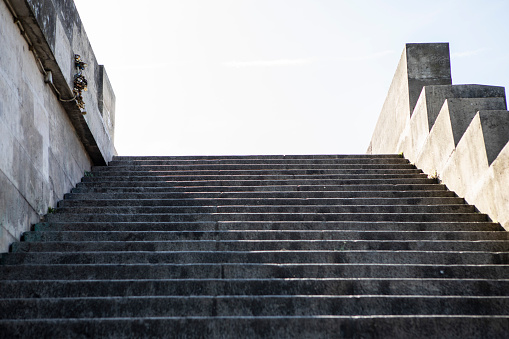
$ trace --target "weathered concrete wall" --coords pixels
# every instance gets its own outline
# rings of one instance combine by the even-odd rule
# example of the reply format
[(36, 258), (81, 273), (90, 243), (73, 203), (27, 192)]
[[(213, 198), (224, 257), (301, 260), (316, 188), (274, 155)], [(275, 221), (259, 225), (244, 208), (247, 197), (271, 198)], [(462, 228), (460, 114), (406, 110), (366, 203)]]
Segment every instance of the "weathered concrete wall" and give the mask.
[[(96, 61), (73, 2), (65, 0), (12, 0), (0, 2), (0, 248), (0, 252), (7, 251), (9, 244), (19, 239), (22, 232), (26, 231), (35, 223), (69, 191), (94, 164), (105, 164), (116, 153), (113, 144), (115, 98), (105, 71)], [(72, 90), (75, 71), (74, 66), (74, 54), (80, 54), (89, 67), (83, 72), (88, 81), (89, 91), (83, 93), (87, 114), (83, 116), (75, 102), (60, 102), (57, 90), (65, 100), (73, 97)], [(45, 80), (45, 74), (52, 74), (54, 89)]]
[(411, 116), (423, 86), (430, 85), (448, 85), (452, 83), (450, 67), (449, 45), (445, 43), (439, 44), (407, 44), (404, 49), (382, 109), (383, 114), (380, 115), (374, 131), (392, 131), (392, 133), (374, 133), (372, 139), (370, 146), (370, 150), (374, 153), (380, 153), (383, 147), (396, 148), (399, 141), (399, 137), (403, 132)]
[[(414, 163), (426, 173), (437, 177), (452, 190), (509, 230), (509, 192), (506, 188), (509, 183), (509, 113), (507, 109), (504, 87), (473, 85), (443, 85), (440, 80), (420, 87), (420, 95), (411, 113), (400, 108), (392, 106), (388, 109), (385, 104), (374, 132), (368, 153), (404, 153), (405, 157)], [(399, 95), (411, 98), (414, 94), (408, 89), (392, 92), (393, 88), (400, 88), (410, 81), (403, 76), (396, 76), (394, 80), (386, 100), (393, 103), (395, 95)], [(430, 59), (443, 59), (443, 52), (428, 47), (436, 44), (423, 44), (421, 50), (439, 54), (434, 58), (430, 55), (424, 62)], [(411, 67), (403, 57), (397, 67), (403, 69)], [(396, 126), (405, 126), (398, 129), (390, 128), (390, 121)], [(403, 112), (395, 113), (395, 109)]]

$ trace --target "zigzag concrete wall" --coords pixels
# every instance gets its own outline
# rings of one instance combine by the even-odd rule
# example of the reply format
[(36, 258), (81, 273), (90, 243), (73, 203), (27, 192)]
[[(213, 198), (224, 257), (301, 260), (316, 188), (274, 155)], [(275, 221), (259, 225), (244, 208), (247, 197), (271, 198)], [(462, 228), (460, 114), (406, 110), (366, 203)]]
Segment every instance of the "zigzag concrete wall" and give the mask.
[(407, 44), (404, 50), (372, 137), (368, 152), (373, 154), (386, 153), (404, 153), (405, 157), (431, 176), (436, 176), (452, 190), (496, 221), (500, 222), (505, 229), (509, 230), (509, 126), (509, 113), (507, 109), (505, 91), (503, 87), (475, 85), (451, 85), (449, 47), (445, 42), (435, 44)]
[[(104, 68), (98, 65), (73, 1), (61, 0), (2, 0), (0, 6), (0, 252), (6, 252), (10, 243), (19, 240), (21, 233), (28, 230), (34, 224), (70, 190), (94, 164), (104, 164), (116, 154), (113, 144), (115, 97)], [(79, 54), (88, 65), (84, 72), (89, 90), (83, 93), (87, 115), (83, 115), (74, 101), (60, 101), (74, 97), (72, 91), (75, 71), (74, 64), (74, 54)]]

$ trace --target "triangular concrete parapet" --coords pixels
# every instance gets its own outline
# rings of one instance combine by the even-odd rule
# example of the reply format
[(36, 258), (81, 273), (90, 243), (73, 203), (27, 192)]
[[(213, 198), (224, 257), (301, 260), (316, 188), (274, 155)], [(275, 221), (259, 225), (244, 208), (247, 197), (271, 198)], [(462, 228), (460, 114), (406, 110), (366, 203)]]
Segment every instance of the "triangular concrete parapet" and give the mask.
[(488, 162), (490, 166), (500, 153), (500, 152), (509, 141), (509, 112), (504, 110), (492, 111), (479, 111), (478, 113), (480, 121)]
[(448, 109), (455, 146), (457, 145), (478, 111), (488, 111), (501, 110), (506, 111), (505, 102), (504, 98), (452, 98), (446, 100), (442, 109)]
[(506, 109), (505, 95), (505, 91), (504, 87), (469, 84), (467, 85), (440, 85), (426, 86), (422, 89), (421, 96), (424, 96), (423, 103), (426, 105), (425, 109), (427, 113), (429, 131), (431, 130), (440, 111), (446, 99), (459, 98), (464, 98), (477, 99), (471, 102), (472, 106), (479, 105), (486, 98), (498, 98), (497, 103), (491, 108), (486, 107), (486, 109)]
[[(406, 44), (395, 72), (387, 97), (385, 101), (373, 135), (371, 145), (373, 153), (384, 153), (385, 148), (393, 149), (397, 147), (400, 135), (403, 133), (407, 122), (410, 118), (424, 86), (435, 85), (451, 85), (452, 81), (451, 77), (449, 47), (449, 43), (437, 43), (415, 44)], [(392, 131), (388, 134), (384, 131)]]
[[(437, 176), (450, 188), (496, 220), (500, 221), (505, 228), (509, 230), (509, 190), (499, 189), (502, 184), (509, 181), (509, 168), (501, 169), (501, 165), (509, 162), (499, 158), (509, 156), (509, 152), (503, 152), (509, 141), (509, 116), (504, 88), (496, 86), (474, 85), (452, 85), (447, 82), (450, 77), (450, 68), (447, 44), (407, 44), (405, 48), (373, 134), (368, 153), (401, 153), (418, 167), (428, 174)], [(491, 167), (493, 163), (498, 163), (496, 173)], [(415, 91), (420, 91), (417, 97)]]

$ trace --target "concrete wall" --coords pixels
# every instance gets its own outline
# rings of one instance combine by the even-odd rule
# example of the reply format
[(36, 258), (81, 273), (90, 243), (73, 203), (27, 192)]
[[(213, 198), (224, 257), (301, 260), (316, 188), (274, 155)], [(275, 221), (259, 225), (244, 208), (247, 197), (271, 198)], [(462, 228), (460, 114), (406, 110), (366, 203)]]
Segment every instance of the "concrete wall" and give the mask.
[[(505, 91), (503, 87), (477, 85), (456, 85), (444, 84), (444, 77), (437, 77), (437, 82), (430, 76), (429, 67), (420, 67), (416, 65), (430, 65), (429, 60), (444, 60), (449, 58), (447, 44), (408, 44), (404, 51), (381, 113), (372, 138), (368, 153), (401, 153), (418, 167), (430, 175), (435, 176), (460, 196), (509, 230), (509, 131), (509, 113), (507, 109)], [(416, 83), (412, 91), (408, 74), (412, 73), (418, 77), (420, 72), (430, 81), (426, 84)], [(435, 69), (434, 74), (450, 74), (448, 62), (441, 62)], [(420, 93), (414, 107), (394, 104), (396, 99), (401, 102), (411, 102), (416, 92)], [(414, 63), (407, 62), (410, 53)]]
[[(98, 65), (85, 33), (73, 2), (66, 0), (1, 0), (0, 6), (0, 252), (7, 251), (9, 244), (19, 239), (22, 232), (26, 231), (35, 223), (69, 191), (94, 164), (104, 164), (116, 154), (113, 143), (115, 98), (104, 68)], [(72, 90), (74, 75), (74, 54), (80, 54), (88, 66), (83, 73), (88, 81), (89, 91), (83, 93), (87, 114), (83, 115), (75, 102), (61, 102), (58, 97), (66, 99), (73, 98)], [(44, 78), (51, 72), (53, 88)]]

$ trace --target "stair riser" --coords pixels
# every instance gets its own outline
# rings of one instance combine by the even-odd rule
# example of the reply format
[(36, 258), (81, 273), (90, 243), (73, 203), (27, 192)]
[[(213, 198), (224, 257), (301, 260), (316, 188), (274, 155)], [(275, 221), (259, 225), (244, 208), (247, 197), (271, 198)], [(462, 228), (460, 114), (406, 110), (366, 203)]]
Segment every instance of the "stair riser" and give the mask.
[(240, 264), (187, 264), (183, 265), (169, 264), (162, 264), (124, 265), (120, 264), (110, 265), (50, 265), (0, 266), (0, 280), (74, 280), (81, 279), (86, 280), (103, 279), (186, 279), (191, 277), (195, 279), (262, 279), (285, 278), (410, 278), (471, 279), (498, 279), (509, 276), (509, 265), (393, 265), (369, 264), (270, 264), (250, 264), (242, 263)]
[(150, 263), (154, 264), (174, 263), (181, 264), (204, 263), (260, 263), (264, 262), (275, 263), (344, 263), (423, 264), (434, 264), (438, 265), (455, 264), (470, 264), (474, 265), (497, 264), (509, 264), (509, 253), (469, 252), (461, 252), (383, 251), (356, 251), (342, 250), (338, 244), (338, 250), (318, 252), (310, 251), (288, 251), (241, 252), (199, 251), (159, 252), (155, 253), (145, 252), (103, 252), (69, 253), (48, 252), (42, 253), (10, 253), (2, 255), (0, 263), (9, 265), (28, 264), (32, 265), (39, 264), (63, 264), (67, 265), (84, 264), (113, 264), (117, 263), (130, 264)]
[(215, 170), (179, 171), (163, 170), (161, 166), (150, 169), (143, 167), (110, 167), (94, 168), (93, 172), (86, 178), (108, 177), (112, 176), (125, 177), (150, 176), (166, 175), (182, 177), (183, 176), (194, 178), (194, 177), (213, 176), (275, 176), (279, 177), (296, 176), (311, 176), (316, 177), (320, 176), (364, 175), (377, 175), (381, 176), (390, 175), (414, 175), (423, 173), (420, 169), (412, 168), (396, 169), (384, 168), (356, 169), (323, 169), (317, 168), (313, 169), (273, 170), (268, 169), (238, 170)]
[(129, 298), (115, 297), (91, 299), (82, 298), (62, 299), (5, 299), (1, 300), (3, 306), (0, 310), (0, 319), (69, 318), (164, 317), (184, 315), (191, 316), (268, 316), (319, 315), (434, 315), (439, 307), (444, 315), (509, 315), (509, 297), (486, 298), (456, 297), (417, 297), (365, 296), (345, 297), (311, 296), (303, 297), (299, 296), (229, 297), (198, 297), (145, 297)]
[(191, 182), (196, 181), (228, 181), (238, 182), (247, 181), (249, 182), (266, 181), (270, 183), (281, 181), (285, 182), (290, 181), (314, 182), (318, 180), (322, 181), (329, 180), (333, 181), (344, 180), (375, 180), (398, 179), (427, 179), (427, 174), (386, 174), (382, 175), (378, 174), (370, 175), (371, 174), (335, 175), (321, 174), (319, 178), (315, 175), (274, 175), (270, 176), (254, 175), (249, 176), (243, 175), (229, 175), (225, 174), (219, 175), (204, 175), (190, 176), (172, 175), (172, 172), (155, 173), (153, 172), (145, 175), (118, 175), (86, 177), (82, 178), (82, 182), (92, 183), (97, 182), (117, 182), (134, 181), (138, 182), (157, 181)]
[(248, 214), (238, 213), (230, 213), (226, 214), (216, 213), (192, 214), (128, 214), (124, 215), (114, 214), (68, 214), (60, 213), (47, 215), (44, 221), (51, 222), (65, 221), (72, 222), (179, 222), (218, 221), (330, 221), (370, 221), (374, 222), (383, 221), (433, 222), (441, 221), (446, 222), (456, 221), (467, 222), (480, 222), (487, 221), (486, 215), (470, 213), (464, 214), (459, 213), (455, 214), (447, 213), (423, 213), (419, 214), (407, 213), (400, 214), (396, 213), (367, 213), (350, 213), (286, 213), (282, 214), (270, 213), (252, 213)]
[[(74, 200), (87, 200), (116, 199), (120, 200), (129, 199), (145, 200), (178, 199), (346, 199), (381, 198), (404, 199), (444, 198), (455, 198), (455, 193), (444, 190), (435, 190), (427, 191), (423, 190), (405, 191), (391, 191), (387, 190), (385, 191), (288, 191), (290, 192), (278, 191), (246, 192), (178, 192), (156, 193), (72, 193), (64, 195), (67, 201)], [(73, 190), (78, 192), (78, 189)]]
[(12, 245), (12, 252), (86, 252), (123, 251), (130, 252), (147, 251), (152, 252), (161, 251), (275, 251), (283, 249), (287, 250), (304, 251), (334, 250), (377, 251), (463, 251), (498, 252), (509, 251), (509, 242), (505, 241), (427, 241), (423, 240), (409, 241), (371, 241), (321, 240), (295, 241), (291, 240), (263, 241), (210, 241), (203, 240), (199, 241), (178, 241), (158, 242), (154, 241), (142, 242), (17, 242)]
[[(174, 186), (170, 185), (166, 187), (160, 183), (158, 183), (152, 187), (147, 186), (128, 186), (102, 185), (88, 185), (85, 183), (78, 183), (76, 188), (71, 191), (74, 193), (87, 193), (91, 192), (98, 193), (151, 193), (190, 193), (197, 192), (201, 193), (214, 192), (220, 193), (243, 192), (294, 192), (325, 191), (329, 192), (374, 191), (393, 191), (397, 190), (402, 191), (412, 191), (416, 190), (429, 191), (441, 191), (446, 189), (444, 185), (435, 184), (431, 185), (425, 184), (413, 184), (369, 185), (314, 185), (310, 186), (302, 185), (272, 186), (199, 186)], [(136, 185), (136, 183), (131, 184)]]
[[(109, 200), (100, 199), (82, 200), (65, 200), (59, 203), (58, 207), (72, 207), (76, 208), (91, 207), (125, 207), (129, 206), (136, 207), (142, 207), (146, 206), (151, 207), (198, 206), (228, 206), (232, 205), (241, 206), (254, 206), (258, 205), (273, 206), (290, 206), (294, 205), (303, 206), (317, 206), (362, 205), (443, 205), (464, 204), (464, 200), (461, 198), (420, 198), (382, 199), (378, 198), (350, 199), (325, 199), (321, 198), (299, 199), (278, 199), (274, 198), (260, 199), (255, 198), (251, 199), (166, 199), (162, 200), (154, 199), (147, 199), (143, 200), (139, 199)], [(473, 207), (466, 207), (470, 211), (474, 211)], [(461, 206), (465, 209), (465, 204)]]
[(222, 159), (220, 160), (231, 159), (306, 159), (399, 159), (404, 158), (400, 155), (394, 154), (298, 154), (282, 155), (278, 154), (274, 155), (259, 155), (216, 155), (170, 156), (113, 156), (112, 160), (121, 161), (157, 160), (201, 160), (199, 159), (207, 160)]
[(107, 180), (107, 178), (101, 178), (94, 181), (77, 183), (77, 187), (168, 187), (232, 187), (241, 186), (256, 187), (260, 186), (264, 187), (271, 186), (342, 186), (369, 185), (373, 187), (375, 185), (407, 185), (412, 184), (417, 185), (436, 184), (436, 179), (420, 178), (409, 178), (365, 179), (307, 179), (269, 180), (236, 180), (231, 178), (223, 180), (207, 180), (199, 179), (191, 181), (181, 181), (179, 180), (173, 181), (163, 177), (155, 177), (144, 180), (131, 180), (128, 178), (119, 181)]
[(192, 240), (196, 241), (207, 240), (213, 241), (218, 240), (228, 241), (241, 240), (371, 240), (375, 241), (380, 240), (464, 240), (468, 241), (489, 240), (508, 240), (509, 235), (505, 232), (429, 232), (421, 231), (415, 232), (405, 231), (401, 232), (385, 231), (216, 231), (186, 231), (146, 232), (124, 232), (120, 231), (108, 232), (55, 232), (47, 231), (45, 232), (26, 232), (23, 236), (24, 241), (36, 242), (41, 241), (118, 241), (122, 242), (129, 241), (157, 241)]
[(509, 296), (509, 280), (473, 280), (415, 279), (315, 279), (302, 279), (284, 280), (280, 279), (228, 280), (221, 279), (209, 280), (184, 280), (137, 280), (49, 281), (40, 280), (34, 281), (0, 281), (0, 298), (47, 298), (127, 296), (153, 296), (248, 295), (333, 295), (341, 296), (356, 295), (449, 295), (460, 296), (464, 295), (491, 296)]
[(265, 205), (262, 200), (263, 205), (221, 206), (214, 205), (208, 206), (204, 205), (192, 206), (119, 206), (105, 207), (101, 206), (93, 207), (88, 207), (58, 208), (56, 214), (119, 214), (213, 214), (229, 214), (268, 213), (273, 214), (292, 213), (296, 214), (305, 213), (314, 213), (318, 214), (323, 213), (343, 214), (348, 213), (454, 213), (472, 213), (476, 211), (473, 206), (460, 204), (448, 205)]
[(381, 333), (388, 338), (398, 338), (421, 337), (424, 332), (429, 338), (443, 338), (445, 333), (451, 338), (502, 338), (504, 334), (509, 332), (509, 317), (490, 318), (466, 316), (446, 317), (435, 316), (397, 317), (335, 317), (273, 317), (242, 318), (236, 317), (175, 318), (145, 319), (116, 319), (28, 320), (23, 322), (4, 320), (0, 320), (0, 326), (4, 331), (6, 337), (15, 337), (20, 336), (30, 338), (42, 337), (46, 338), (81, 337), (79, 336), (96, 337), (125, 338), (132, 337), (134, 333), (143, 338), (162, 338), (173, 332), (184, 338), (236, 338), (241, 332), (243, 338), (258, 338), (262, 337), (281, 338), (332, 338), (336, 337), (353, 338), (361, 334), (366, 338), (379, 338)]
[(385, 163), (360, 163), (356, 164), (354, 163), (318, 164), (286, 164), (282, 163), (276, 164), (225, 164), (221, 165), (215, 164), (176, 165), (166, 164), (146, 164), (142, 165), (134, 163), (125, 162), (107, 167), (94, 167), (94, 173), (98, 172), (123, 171), (135, 172), (156, 171), (187, 172), (215, 171), (213, 172), (223, 171), (248, 172), (263, 171), (282, 173), (288, 171), (325, 171), (330, 170), (337, 171), (352, 170), (356, 171), (399, 170), (416, 170), (415, 166), (408, 163), (401, 163), (395, 164)]
[(232, 158), (228, 159), (218, 159), (184, 160), (177, 159), (155, 160), (143, 160), (131, 161), (113, 160), (109, 162), (108, 166), (128, 165), (133, 164), (138, 166), (153, 165), (161, 165), (170, 166), (183, 165), (187, 166), (200, 165), (219, 165), (227, 167), (233, 165), (269, 166), (272, 165), (327, 165), (350, 164), (356, 164), (354, 165), (365, 164), (373, 165), (380, 164), (409, 164), (408, 160), (401, 158), (337, 158), (329, 159), (325, 158), (319, 159), (311, 159), (307, 158), (295, 159), (247, 159), (241, 158), (235, 159)]
[(152, 231), (162, 232), (165, 231), (230, 231), (245, 230), (249, 231), (258, 230), (288, 230), (292, 231), (305, 230), (338, 231), (342, 230), (365, 231), (390, 231), (394, 232), (405, 231), (425, 231), (430, 232), (434, 231), (463, 232), (483, 231), (487, 232), (492, 231), (505, 231), (498, 223), (482, 222), (441, 222), (427, 223), (405, 222), (343, 222), (339, 221), (323, 222), (315, 222), (311, 221), (305, 222), (241, 222), (190, 222), (186, 223), (176, 222), (172, 223), (148, 222), (131, 223), (127, 222), (123, 223), (100, 222), (92, 223), (69, 222), (39, 223), (34, 225), (34, 231), (62, 231), (66, 232), (85, 231), (98, 231), (102, 232), (111, 231), (124, 231), (129, 232)]

